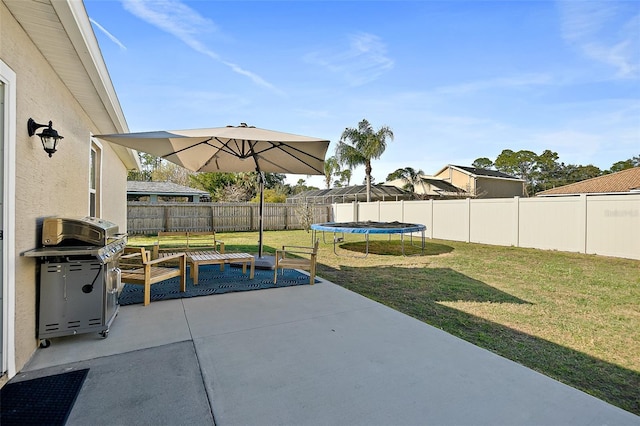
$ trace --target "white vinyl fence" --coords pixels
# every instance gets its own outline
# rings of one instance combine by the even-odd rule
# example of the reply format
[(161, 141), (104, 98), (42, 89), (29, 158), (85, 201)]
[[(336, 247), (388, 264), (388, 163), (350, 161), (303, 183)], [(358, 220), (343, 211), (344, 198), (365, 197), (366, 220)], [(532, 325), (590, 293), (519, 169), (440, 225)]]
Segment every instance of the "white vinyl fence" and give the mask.
[(410, 201), (333, 204), (335, 222), (370, 221), (417, 223), (426, 225), (425, 235), (429, 238), (507, 246), (523, 247), (584, 253), (640, 260), (640, 194), (608, 195), (583, 195), (572, 196), (521, 198)]

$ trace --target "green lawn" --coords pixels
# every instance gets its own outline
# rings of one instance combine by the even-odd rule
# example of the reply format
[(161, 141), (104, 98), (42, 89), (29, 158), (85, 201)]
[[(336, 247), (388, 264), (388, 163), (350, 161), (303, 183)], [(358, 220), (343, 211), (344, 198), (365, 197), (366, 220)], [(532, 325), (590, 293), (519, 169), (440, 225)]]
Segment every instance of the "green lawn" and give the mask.
[[(569, 253), (434, 240), (427, 240), (424, 255), (417, 247), (405, 246), (408, 256), (400, 255), (399, 237), (371, 236), (370, 255), (362, 259), (365, 246), (362, 236), (348, 234), (334, 255), (332, 243), (323, 243), (320, 233), (319, 276), (524, 365), (636, 414), (640, 414), (640, 276), (640, 261)], [(304, 231), (269, 231), (264, 233), (265, 253), (270, 253), (283, 244), (311, 244), (311, 234)], [(217, 234), (229, 251), (257, 252), (257, 232)], [(153, 244), (154, 238), (131, 237), (130, 245)], [(333, 234), (326, 234), (328, 242)]]

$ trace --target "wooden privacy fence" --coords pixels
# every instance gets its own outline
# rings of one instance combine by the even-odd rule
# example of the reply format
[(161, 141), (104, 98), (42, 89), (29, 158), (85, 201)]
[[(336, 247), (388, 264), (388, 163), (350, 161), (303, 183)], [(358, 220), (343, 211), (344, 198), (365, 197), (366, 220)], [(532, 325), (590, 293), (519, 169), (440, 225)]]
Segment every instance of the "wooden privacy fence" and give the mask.
[[(163, 203), (129, 202), (127, 209), (127, 233), (132, 234), (155, 234), (160, 231), (205, 231), (214, 230), (218, 232), (255, 231), (259, 230), (259, 203)], [(304, 229), (304, 225), (297, 210), (301, 207), (297, 204), (271, 203), (265, 203), (263, 215), (263, 230), (281, 230)], [(329, 222), (332, 217), (332, 210), (331, 205), (316, 205), (310, 204), (313, 216), (312, 223)]]

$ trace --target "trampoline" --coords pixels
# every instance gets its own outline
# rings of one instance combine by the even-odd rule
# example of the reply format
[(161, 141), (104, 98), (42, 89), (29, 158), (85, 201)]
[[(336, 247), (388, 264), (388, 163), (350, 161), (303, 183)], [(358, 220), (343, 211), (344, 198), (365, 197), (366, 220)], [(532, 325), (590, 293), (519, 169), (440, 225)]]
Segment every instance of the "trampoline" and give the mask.
[[(401, 234), (401, 241), (402, 255), (405, 256), (404, 247), (404, 235), (409, 233), (412, 245), (413, 243), (413, 233), (417, 232), (421, 232), (421, 244), (422, 252), (424, 253), (425, 240), (424, 233), (426, 226), (421, 224), (415, 224), (396, 222), (381, 222), (365, 221), (363, 222), (331, 222), (315, 224), (310, 225), (313, 232), (313, 240), (316, 241), (316, 232), (319, 231), (323, 232), (323, 242), (325, 242), (324, 232), (333, 232), (334, 236), (333, 240), (334, 252), (337, 256), (336, 248), (336, 244), (343, 241), (345, 233), (364, 234), (366, 239), (366, 249), (364, 257), (369, 254), (369, 234), (389, 234), (390, 238), (392, 234)], [(337, 237), (336, 233), (342, 233), (343, 237)]]

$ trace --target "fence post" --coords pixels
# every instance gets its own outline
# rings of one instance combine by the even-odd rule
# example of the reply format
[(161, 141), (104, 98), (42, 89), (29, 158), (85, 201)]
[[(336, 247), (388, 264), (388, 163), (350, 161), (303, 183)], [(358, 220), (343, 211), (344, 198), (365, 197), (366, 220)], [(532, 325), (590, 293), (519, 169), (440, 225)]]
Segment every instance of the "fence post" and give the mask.
[(216, 229), (215, 218), (215, 214), (213, 205), (212, 204), (210, 208), (211, 216), (211, 231), (215, 231)]
[(430, 239), (434, 239), (434, 200), (432, 197), (429, 201), (430, 211)]
[(581, 229), (582, 228), (583, 232), (581, 232), (582, 238), (583, 239), (581, 242), (582, 253), (587, 253), (587, 245), (588, 237), (587, 239), (588, 225), (588, 219), (587, 214), (588, 216), (587, 201), (587, 194), (580, 194), (580, 206), (581, 210), (580, 220), (583, 221)]
[(512, 239), (514, 247), (519, 247), (519, 233), (520, 223), (519, 225), (520, 219), (519, 211), (520, 203), (520, 196), (514, 196), (514, 209), (513, 207), (514, 215), (514, 220), (513, 239)]
[(289, 209), (287, 205), (285, 205), (284, 207), (283, 205), (284, 211), (284, 229), (286, 230), (290, 229), (288, 227), (288, 217)]
[(164, 209), (163, 231), (168, 231), (169, 213), (168, 208), (169, 210), (169, 206), (165, 206)]
[(471, 198), (466, 198), (467, 210), (466, 208), (467, 219), (466, 221), (467, 227), (466, 237), (466, 241), (468, 244), (471, 240), (470, 236), (471, 232)]

